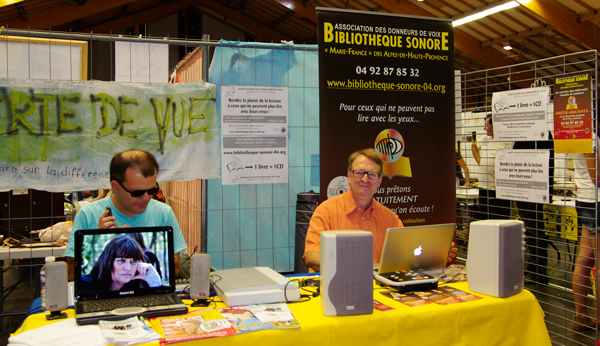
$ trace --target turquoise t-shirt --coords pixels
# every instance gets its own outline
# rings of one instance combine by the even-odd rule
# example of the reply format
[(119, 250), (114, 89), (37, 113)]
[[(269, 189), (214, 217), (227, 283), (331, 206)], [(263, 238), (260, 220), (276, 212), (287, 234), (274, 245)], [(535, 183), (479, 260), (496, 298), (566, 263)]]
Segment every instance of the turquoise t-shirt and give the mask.
[(77, 229), (97, 229), (99, 218), (106, 209), (107, 205), (111, 207), (113, 216), (116, 217), (115, 221), (118, 226), (128, 225), (134, 227), (170, 226), (173, 228), (174, 250), (174, 254), (178, 253), (187, 247), (186, 243), (175, 215), (170, 206), (164, 203), (151, 199), (145, 211), (130, 218), (120, 213), (112, 203), (111, 198), (107, 197), (83, 206), (76, 215), (65, 253), (65, 257), (74, 257), (74, 234)]

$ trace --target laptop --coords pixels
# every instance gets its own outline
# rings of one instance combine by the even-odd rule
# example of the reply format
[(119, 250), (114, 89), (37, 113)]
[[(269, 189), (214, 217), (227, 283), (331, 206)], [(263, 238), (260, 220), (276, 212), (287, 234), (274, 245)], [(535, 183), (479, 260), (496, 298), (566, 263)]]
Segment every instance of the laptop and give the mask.
[(429, 269), (439, 267), (446, 267), (448, 255), (454, 237), (456, 225), (453, 223), (443, 224), (404, 227), (396, 228), (389, 228), (386, 232), (383, 248), (378, 270), (379, 274), (395, 272), (396, 271), (407, 270)]
[(133, 316), (161, 316), (187, 313), (188, 309), (175, 292), (173, 229), (169, 227), (161, 227), (123, 228), (80, 230), (75, 231), (75, 316), (78, 324), (94, 324), (101, 320), (118, 320)]

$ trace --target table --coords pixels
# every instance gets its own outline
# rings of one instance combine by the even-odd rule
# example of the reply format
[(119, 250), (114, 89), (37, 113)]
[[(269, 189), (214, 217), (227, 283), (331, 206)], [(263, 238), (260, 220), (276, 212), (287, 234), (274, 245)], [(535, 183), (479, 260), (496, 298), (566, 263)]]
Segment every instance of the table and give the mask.
[(456, 199), (460, 202), (462, 202), (468, 205), (474, 205), (477, 203), (479, 195), (479, 189), (477, 188), (456, 188)]
[(48, 256), (63, 257), (67, 246), (66, 245), (58, 247), (49, 247), (27, 248), (10, 248), (6, 246), (0, 247), (0, 260), (25, 259), (44, 258)]
[[(528, 291), (524, 291), (514, 296), (502, 299), (474, 293), (484, 299), (474, 301), (443, 306), (432, 304), (422, 306), (410, 307), (404, 305), (380, 294), (378, 287), (373, 294), (375, 299), (396, 309), (383, 312), (376, 310), (370, 315), (328, 317), (322, 314), (320, 297), (314, 298), (307, 302), (288, 305), (301, 325), (301, 329), (291, 330), (266, 330), (223, 338), (206, 339), (177, 344), (182, 345), (200, 344), (209, 346), (230, 345), (285, 345), (296, 346), (305, 344), (323, 346), (408, 345), (431, 346), (451, 345), (550, 345), (550, 338), (544, 322), (544, 314), (535, 297)], [(47, 324), (45, 313), (29, 316), (16, 334)], [(470, 292), (466, 281), (449, 285), (455, 288)], [(67, 313), (69, 317), (74, 317), (74, 309), (68, 309)], [(220, 302), (218, 307), (225, 306)]]

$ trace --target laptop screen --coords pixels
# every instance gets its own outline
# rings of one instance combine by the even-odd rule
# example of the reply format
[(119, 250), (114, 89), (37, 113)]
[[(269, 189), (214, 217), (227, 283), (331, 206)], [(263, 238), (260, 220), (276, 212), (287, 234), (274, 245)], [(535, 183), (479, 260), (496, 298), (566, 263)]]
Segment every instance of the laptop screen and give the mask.
[(81, 230), (75, 232), (75, 295), (77, 300), (84, 300), (113, 298), (127, 296), (175, 292), (173, 241), (173, 232), (171, 227), (144, 227), (142, 228), (124, 228)]
[(438, 267), (445, 267), (452, 241), (455, 233), (456, 225), (452, 223), (444, 224), (413, 226), (387, 229), (385, 238), (378, 273), (387, 273), (402, 270), (428, 269)]

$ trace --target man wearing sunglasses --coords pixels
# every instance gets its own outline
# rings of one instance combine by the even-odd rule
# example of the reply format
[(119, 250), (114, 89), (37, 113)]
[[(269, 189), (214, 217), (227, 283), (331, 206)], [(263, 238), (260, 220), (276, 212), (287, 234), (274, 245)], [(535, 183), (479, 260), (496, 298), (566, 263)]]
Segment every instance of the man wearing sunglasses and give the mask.
[(175, 276), (179, 275), (180, 257), (179, 252), (187, 247), (178, 222), (170, 206), (153, 199), (152, 196), (158, 192), (157, 175), (159, 167), (155, 157), (149, 152), (138, 150), (129, 150), (117, 154), (112, 158), (109, 169), (110, 173), (111, 186), (113, 193), (109, 198), (104, 198), (84, 206), (76, 215), (68, 244), (65, 253), (69, 270), (69, 281), (74, 280), (74, 235), (76, 230), (83, 229), (131, 227), (171, 226), (173, 230), (175, 259)]
[[(383, 160), (381, 154), (373, 148), (356, 151), (348, 158), (348, 182), (350, 187), (348, 191), (340, 195), (330, 198), (318, 206), (311, 218), (305, 241), (305, 247), (304, 260), (308, 267), (316, 272), (320, 272), (320, 232), (331, 230), (365, 230), (373, 233), (373, 263), (379, 263), (381, 256), (386, 230), (393, 227), (403, 227), (402, 222), (396, 214), (373, 198), (382, 181), (382, 170)], [(456, 257), (457, 248), (453, 242), (448, 255), (448, 263)]]

